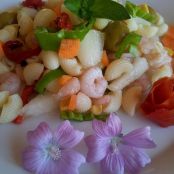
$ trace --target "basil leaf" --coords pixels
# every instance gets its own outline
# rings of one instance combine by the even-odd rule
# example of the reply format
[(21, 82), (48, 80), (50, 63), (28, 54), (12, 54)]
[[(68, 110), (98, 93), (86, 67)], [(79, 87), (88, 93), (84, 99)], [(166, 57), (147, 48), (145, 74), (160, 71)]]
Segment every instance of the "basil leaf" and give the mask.
[(57, 50), (62, 39), (78, 39), (83, 40), (83, 39), (88, 32), (93, 26), (95, 21), (96, 20), (92, 19), (88, 22), (75, 27), (74, 29), (69, 31), (70, 30), (65, 30), (63, 29), (55, 33), (52, 33), (48, 31), (48, 29), (42, 27), (35, 30), (35, 35), (37, 39), (41, 48), (45, 50), (50, 50), (57, 51)]
[(126, 2), (126, 6), (125, 6), (127, 10), (132, 17), (139, 17), (144, 19), (152, 23), (156, 23), (157, 19), (157, 16), (156, 15), (149, 12), (150, 13), (148, 13), (140, 7), (128, 1)]
[(108, 116), (108, 114), (95, 115), (92, 113), (80, 113), (69, 111), (62, 111), (60, 114), (60, 118), (64, 120), (70, 120), (83, 122), (81, 121), (90, 121), (94, 119), (96, 119), (100, 120), (105, 121)]
[(116, 58), (120, 58), (123, 53), (132, 45), (137, 46), (141, 40), (142, 36), (139, 35), (135, 33), (129, 33), (123, 40), (119, 45), (119, 46), (115, 54)]
[(92, 6), (90, 8), (91, 13), (92, 17), (101, 18), (109, 19), (114, 20), (122, 20), (129, 19), (130, 17), (127, 11), (124, 6), (118, 3), (111, 0), (94, 0), (94, 2)]
[(65, 0), (64, 3), (67, 8), (81, 18), (86, 19), (88, 19), (92, 17), (97, 18), (102, 18), (114, 20), (120, 20), (129, 19), (130, 17), (127, 11), (124, 6), (118, 3), (111, 0)]

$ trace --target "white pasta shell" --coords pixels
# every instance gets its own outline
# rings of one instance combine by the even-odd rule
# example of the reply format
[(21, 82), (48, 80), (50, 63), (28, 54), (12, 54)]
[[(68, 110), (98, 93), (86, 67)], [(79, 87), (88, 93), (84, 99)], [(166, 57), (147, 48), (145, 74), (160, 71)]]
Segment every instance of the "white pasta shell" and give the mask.
[(10, 71), (7, 65), (4, 64), (0, 62), (0, 74), (2, 74)]
[(43, 9), (39, 11), (36, 15), (34, 19), (34, 28), (39, 27), (48, 27), (50, 23), (54, 21), (57, 17), (56, 13), (52, 10), (50, 9)]
[(109, 19), (97, 18), (95, 22), (94, 27), (99, 30), (103, 30), (108, 24), (110, 21)]
[(73, 76), (77, 76), (81, 75), (82, 71), (82, 67), (80, 63), (78, 62), (76, 58), (70, 59), (59, 58), (59, 62), (61, 66), (62, 69), (68, 74)]
[(157, 35), (161, 37), (162, 36), (167, 32), (169, 27), (168, 26), (168, 25), (164, 23), (165, 24), (163, 24), (159, 26), (159, 31), (158, 29)]
[(37, 10), (33, 8), (26, 7), (22, 7), (20, 11), (20, 12), (24, 13), (32, 18), (34, 18), (37, 13)]
[(16, 39), (18, 32), (18, 25), (9, 25), (0, 30), (0, 41), (4, 42), (8, 42), (7, 41)]
[(57, 69), (59, 66), (58, 54), (56, 52), (52, 51), (42, 51), (40, 55), (40, 57), (42, 60), (44, 65), (47, 69), (52, 70)]
[(122, 91), (120, 90), (118, 91), (117, 91), (109, 93), (110, 99), (110, 100), (109, 104), (105, 107), (103, 111), (106, 113), (110, 113), (118, 111), (121, 105), (122, 99)]
[(118, 78), (119, 77), (124, 74), (127, 73), (131, 72), (133, 69), (133, 65), (128, 61), (121, 59), (117, 60), (115, 60), (109, 64), (105, 72), (105, 78), (107, 81), (111, 81)]
[(157, 69), (153, 72), (151, 80), (152, 82), (153, 83), (164, 77), (172, 77), (173, 73), (173, 71), (171, 65), (163, 65), (163, 66)]
[(83, 66), (83, 67), (87, 68), (88, 67), (94, 66), (100, 63), (102, 56), (103, 49), (104, 45), (104, 34), (98, 31), (94, 30), (90, 30), (83, 40), (80, 45), (80, 49), (79, 51), (78, 58)]
[(135, 19), (133, 18), (126, 20), (126, 23), (128, 28), (130, 32), (136, 31), (138, 29), (138, 25)]
[(142, 87), (140, 86), (135, 86), (131, 87), (127, 89), (123, 92), (122, 105), (122, 106), (124, 110), (128, 115), (133, 116), (135, 115), (135, 112), (137, 107), (140, 102), (142, 94)]
[(28, 15), (24, 12), (20, 11), (17, 16), (19, 27), (20, 25), (19, 33), (23, 36), (27, 35), (27, 34), (33, 30), (33, 19)]
[(44, 65), (40, 63), (32, 63), (28, 65), (24, 68), (24, 69), (23, 73), (25, 81), (26, 81), (27, 85), (31, 85), (33, 84), (36, 79), (37, 81), (43, 72), (44, 70)]
[(77, 95), (77, 97), (76, 110), (81, 113), (84, 112), (88, 111), (91, 107), (92, 106), (92, 102), (90, 98), (88, 96), (81, 92), (80, 91)]
[(0, 92), (0, 110), (7, 101), (9, 96), (9, 91), (4, 91)]
[(14, 94), (14, 95), (9, 96), (7, 103), (4, 104), (2, 110), (0, 118), (0, 123), (8, 123), (12, 121), (16, 118), (19, 113), (21, 108), (22, 108), (23, 102), (22, 104), (22, 100), (18, 94)]
[(143, 26), (139, 26), (138, 31), (137, 29), (136, 33), (148, 38), (151, 38), (157, 35), (158, 29), (159, 28), (155, 26), (141, 25)]
[(149, 68), (147, 60), (144, 58), (136, 58), (133, 64), (133, 70), (129, 73), (123, 75), (119, 78), (115, 80), (114, 80), (109, 84), (108, 88), (112, 91), (116, 91), (124, 89), (124, 88), (134, 81), (140, 78), (148, 69)]

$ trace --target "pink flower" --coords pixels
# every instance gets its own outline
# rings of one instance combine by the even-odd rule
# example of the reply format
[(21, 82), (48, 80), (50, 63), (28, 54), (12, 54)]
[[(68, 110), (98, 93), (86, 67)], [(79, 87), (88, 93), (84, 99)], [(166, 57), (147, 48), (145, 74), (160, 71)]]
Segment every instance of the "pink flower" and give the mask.
[(43, 122), (33, 131), (28, 132), (28, 136), (27, 136), (29, 144), (29, 145), (25, 150), (23, 154), (23, 165), (25, 169), (33, 173), (38, 174), (78, 174), (78, 168), (79, 168), (81, 164), (85, 162), (85, 158), (79, 153), (71, 149), (81, 141), (84, 135), (84, 133), (74, 129), (71, 125), (69, 121), (65, 121), (59, 128), (57, 128), (55, 132), (52, 132), (47, 124)]
[(85, 138), (85, 141), (88, 147), (87, 161), (93, 163), (100, 161), (102, 172), (106, 174), (124, 174), (125, 170), (128, 173), (134, 174), (138, 173), (141, 169), (143, 167), (147, 164), (151, 162), (149, 156), (142, 150), (145, 148), (153, 148), (156, 146), (150, 136), (150, 127), (148, 127), (137, 129), (124, 136), (121, 132), (122, 130), (122, 125), (119, 117), (112, 113), (109, 117), (105, 122), (94, 120), (93, 123), (93, 128), (96, 133)]

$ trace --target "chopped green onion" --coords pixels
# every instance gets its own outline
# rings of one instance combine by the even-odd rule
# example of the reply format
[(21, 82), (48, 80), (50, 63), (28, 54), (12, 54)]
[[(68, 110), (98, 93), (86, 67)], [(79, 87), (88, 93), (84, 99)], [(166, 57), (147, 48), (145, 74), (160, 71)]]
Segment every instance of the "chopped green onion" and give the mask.
[(133, 45), (135, 50), (135, 46), (137, 46), (141, 40), (142, 36), (141, 36), (137, 34), (132, 32), (133, 33), (130, 33), (127, 35), (125, 37), (121, 43), (120, 43), (118, 48), (115, 54), (116, 58), (120, 58), (123, 53), (127, 51), (130, 47), (132, 45)]
[(89, 121), (95, 119), (96, 119), (100, 120), (105, 121), (108, 115), (107, 114), (95, 115), (92, 113), (80, 113), (69, 111), (62, 111), (60, 114), (60, 118), (64, 120), (70, 120), (83, 122), (81, 121)]
[(69, 31), (70, 30), (65, 30), (63, 29), (55, 33), (49, 32), (47, 28), (42, 27), (38, 28), (35, 30), (35, 34), (41, 48), (45, 50), (50, 50), (57, 51), (60, 43), (62, 39), (78, 39), (83, 40), (83, 39), (88, 32), (92, 27), (94, 24), (95, 20), (93, 19), (91, 19), (88, 23), (84, 23), (75, 27), (74, 29)]
[(127, 1), (126, 4), (126, 6), (125, 6), (127, 10), (132, 17), (139, 17), (144, 19), (152, 23), (156, 23), (157, 19), (157, 15), (154, 13), (149, 12), (149, 13), (145, 10), (141, 8), (142, 7), (136, 5), (129, 1)]
[(59, 77), (65, 74), (63, 70), (59, 68), (60, 69), (52, 70), (45, 75), (44, 75), (42, 79), (38, 81), (35, 88), (36, 92), (41, 93), (43, 93), (47, 85), (54, 80)]

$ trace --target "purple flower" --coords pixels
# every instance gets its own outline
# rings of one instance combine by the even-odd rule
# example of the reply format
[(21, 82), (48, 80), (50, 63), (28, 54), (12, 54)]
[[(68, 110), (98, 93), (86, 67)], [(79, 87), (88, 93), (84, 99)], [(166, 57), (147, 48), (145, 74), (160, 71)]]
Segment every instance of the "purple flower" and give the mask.
[(128, 173), (135, 174), (140, 172), (141, 168), (145, 166), (152, 161), (147, 154), (142, 150), (145, 148), (152, 148), (157, 147), (153, 141), (150, 136), (150, 127), (140, 128), (142, 129), (137, 129), (124, 136), (121, 132), (122, 130), (122, 125), (119, 117), (112, 113), (109, 117), (106, 122), (94, 120), (92, 125), (96, 135), (91, 135), (85, 138), (85, 141), (88, 147), (87, 161), (93, 163), (100, 161), (102, 172), (106, 174), (124, 174), (125, 170)]
[(85, 158), (79, 153), (71, 149), (81, 141), (84, 135), (84, 133), (74, 129), (71, 125), (69, 121), (65, 121), (59, 128), (57, 128), (55, 132), (52, 132), (47, 124), (43, 122), (33, 131), (28, 132), (27, 138), (28, 138), (29, 145), (25, 150), (23, 154), (23, 165), (25, 169), (33, 173), (38, 174), (78, 174), (78, 168), (79, 168), (81, 164), (85, 162)]

